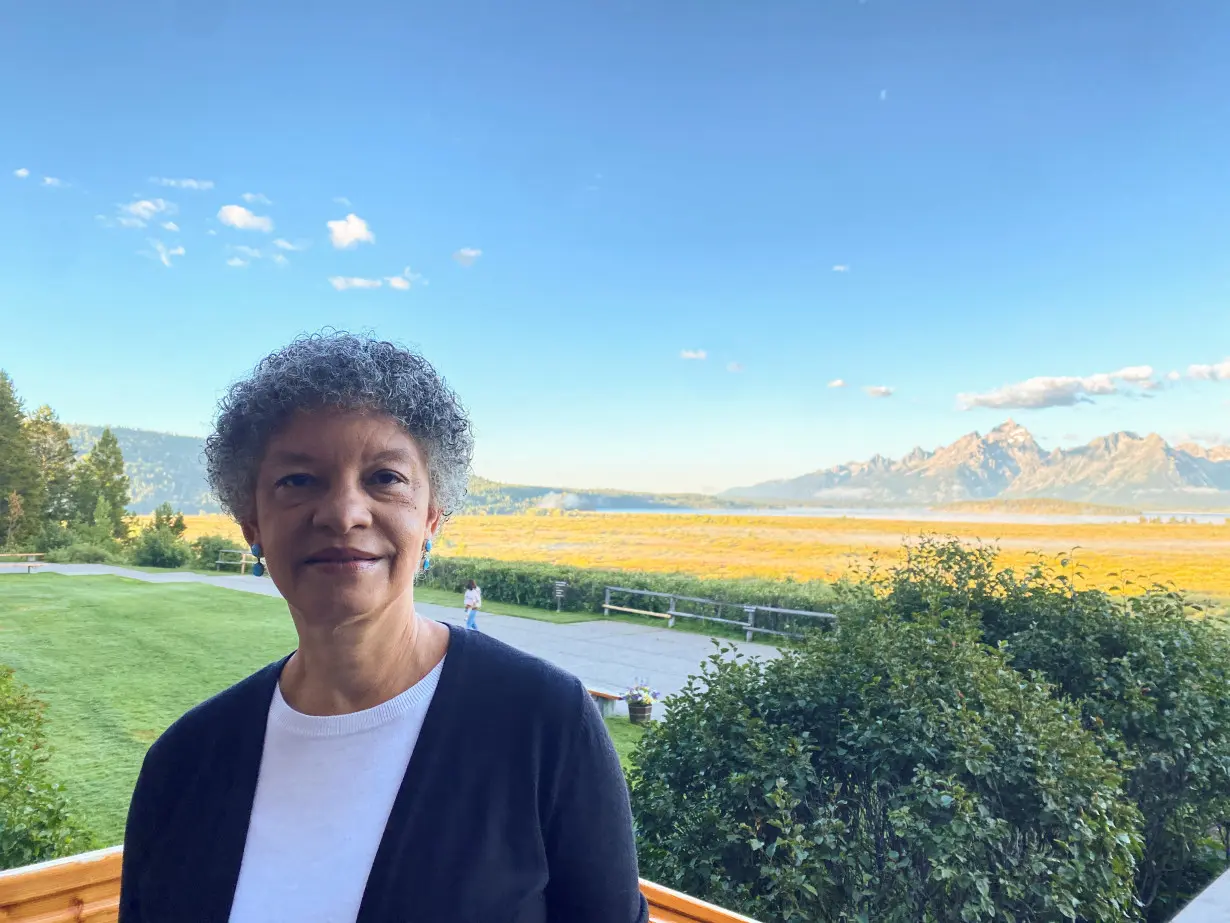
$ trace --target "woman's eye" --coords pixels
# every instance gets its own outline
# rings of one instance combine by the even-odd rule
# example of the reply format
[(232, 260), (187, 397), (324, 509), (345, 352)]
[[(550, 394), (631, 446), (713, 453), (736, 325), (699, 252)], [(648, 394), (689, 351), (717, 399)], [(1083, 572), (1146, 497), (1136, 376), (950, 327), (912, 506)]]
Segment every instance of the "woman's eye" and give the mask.
[(386, 470), (382, 470), (372, 475), (372, 481), (381, 486), (389, 486), (404, 482), (404, 478), (396, 472)]
[(278, 480), (275, 486), (280, 487), (302, 487), (309, 486), (312, 482), (312, 476), (300, 473), (288, 475)]

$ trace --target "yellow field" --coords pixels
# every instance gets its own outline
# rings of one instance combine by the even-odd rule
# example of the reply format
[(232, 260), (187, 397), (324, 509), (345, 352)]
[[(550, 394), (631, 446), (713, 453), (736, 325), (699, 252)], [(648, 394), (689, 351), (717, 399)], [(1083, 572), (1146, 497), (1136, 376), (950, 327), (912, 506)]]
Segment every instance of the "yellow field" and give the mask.
[[(1084, 525), (1036, 525), (956, 522), (950, 523), (822, 518), (570, 513), (561, 515), (457, 516), (445, 526), (438, 544), (444, 554), (598, 567), (685, 572), (703, 576), (750, 576), (834, 579), (878, 552), (884, 561), (896, 557), (903, 538), (925, 532), (959, 536), (962, 540), (995, 542), (1002, 549), (1002, 563), (1018, 566), (1028, 563), (1030, 552), (1057, 554), (1073, 551), (1088, 585), (1109, 587), (1121, 581), (1114, 573), (1168, 581), (1197, 595), (1230, 599), (1230, 525), (1139, 523)], [(208, 533), (229, 535), (242, 542), (238, 527), (222, 516), (186, 516), (189, 538)]]

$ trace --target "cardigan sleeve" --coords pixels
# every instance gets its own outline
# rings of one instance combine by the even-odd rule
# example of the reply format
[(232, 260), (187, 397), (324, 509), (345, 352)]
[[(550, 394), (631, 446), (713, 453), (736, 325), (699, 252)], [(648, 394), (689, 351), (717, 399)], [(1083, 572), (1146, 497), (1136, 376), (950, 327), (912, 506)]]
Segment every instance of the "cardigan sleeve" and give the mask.
[(588, 923), (647, 923), (649, 910), (640, 892), (633, 826), (627, 785), (616, 752), (601, 718), (583, 685), (576, 683), (577, 713), (570, 742), (560, 749), (560, 764), (555, 767), (559, 784), (549, 810), (544, 832), (549, 878), (546, 891), (548, 923), (584, 920)]
[(149, 841), (153, 830), (156, 813), (154, 790), (156, 786), (150, 756), (151, 750), (144, 760), (131, 800), (126, 824), (122, 862), (119, 910), (119, 923), (142, 923), (148, 918), (142, 914), (138, 884), (140, 868), (149, 848)]

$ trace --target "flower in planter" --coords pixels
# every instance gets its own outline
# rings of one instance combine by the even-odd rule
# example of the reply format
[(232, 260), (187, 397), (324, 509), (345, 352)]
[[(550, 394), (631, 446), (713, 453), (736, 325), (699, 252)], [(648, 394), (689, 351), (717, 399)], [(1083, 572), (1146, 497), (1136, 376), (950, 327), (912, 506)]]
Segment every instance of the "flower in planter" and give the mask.
[(629, 688), (625, 694), (624, 699), (630, 704), (651, 705), (660, 700), (660, 693), (645, 684), (638, 684)]

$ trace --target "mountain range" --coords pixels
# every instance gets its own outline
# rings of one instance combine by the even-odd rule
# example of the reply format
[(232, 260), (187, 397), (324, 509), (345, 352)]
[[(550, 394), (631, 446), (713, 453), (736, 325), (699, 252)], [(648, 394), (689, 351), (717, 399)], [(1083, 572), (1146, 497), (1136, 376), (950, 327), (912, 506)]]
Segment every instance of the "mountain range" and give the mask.
[(776, 502), (834, 506), (938, 505), (969, 500), (1048, 498), (1086, 503), (1129, 505), (1152, 510), (1230, 508), (1230, 445), (1207, 448), (1191, 443), (1172, 446), (1156, 434), (1115, 433), (1074, 448), (1045, 451), (1026, 428), (1010, 419), (985, 435), (973, 431), (948, 445), (929, 452), (919, 447), (898, 460), (877, 455), (864, 462), (851, 462), (789, 479), (771, 481), (725, 491), (721, 496), (730, 500)]

